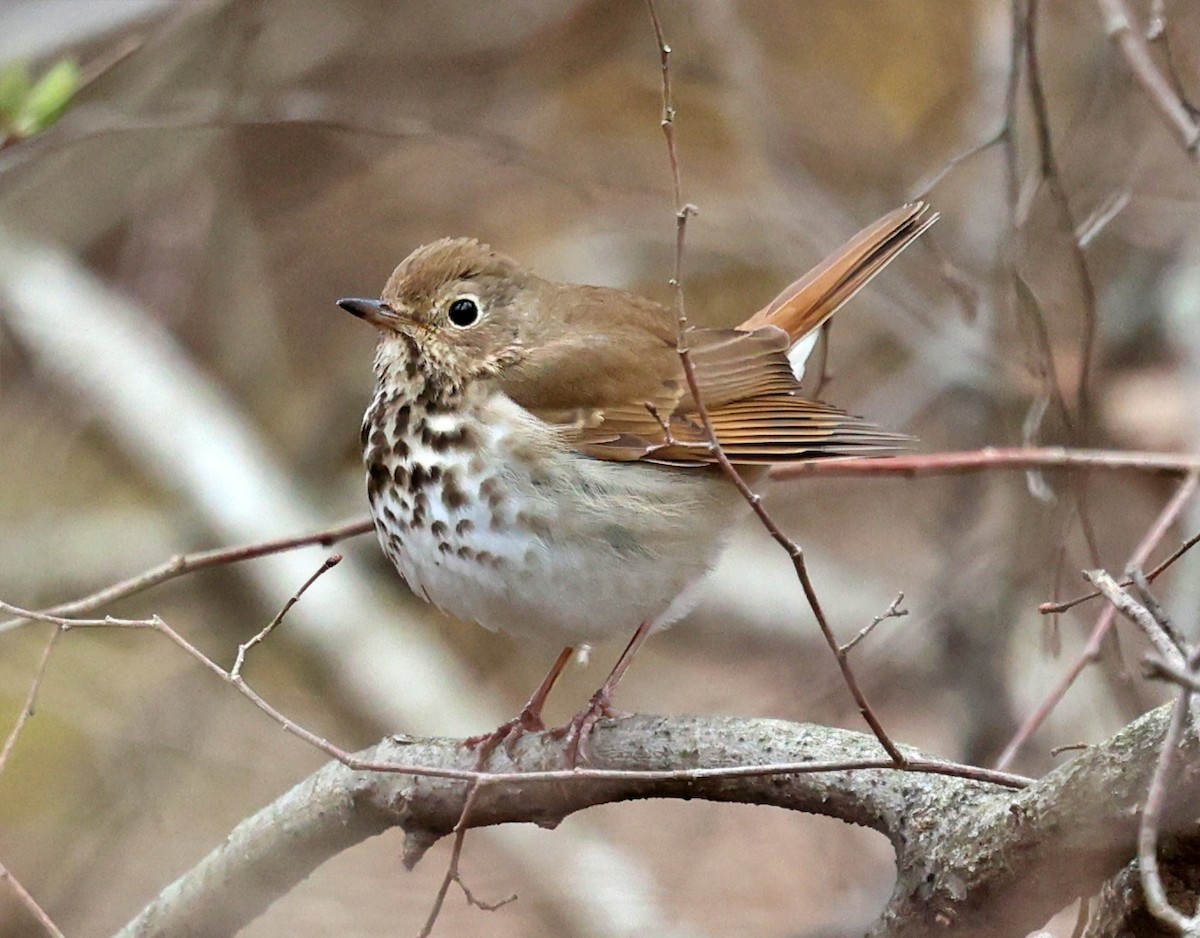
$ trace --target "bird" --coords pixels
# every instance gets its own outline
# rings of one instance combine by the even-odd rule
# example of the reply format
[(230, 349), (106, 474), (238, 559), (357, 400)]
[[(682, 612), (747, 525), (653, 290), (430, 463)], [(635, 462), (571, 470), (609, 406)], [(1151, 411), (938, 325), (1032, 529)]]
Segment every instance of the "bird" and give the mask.
[[(381, 548), (412, 590), (446, 613), (548, 650), (561, 649), (550, 670), (515, 718), (490, 733), (467, 740), (483, 761), (502, 741), (508, 748), (526, 732), (543, 731), (542, 709), (548, 693), (578, 647), (632, 635), (608, 677), (579, 713), (558, 730), (570, 766), (587, 759), (587, 740), (600, 719), (620, 714), (612, 707), (614, 690), (646, 636), (685, 615), (748, 503), (718, 463), (716, 445), (750, 484), (762, 483), (772, 463), (892, 454), (909, 440), (808, 396), (801, 386), (805, 362), (823, 323), (938, 219), (925, 203), (913, 202), (882, 216), (735, 328), (687, 328), (681, 345), (676, 311), (620, 288), (547, 281), (492, 247), (470, 238), (445, 238), (418, 247), (395, 268), (378, 299), (344, 298), (338, 305), (376, 328), (375, 389), (361, 426), (368, 501)], [(692, 393), (679, 348), (690, 357), (700, 400)], [(704, 403), (715, 444), (699, 410)]]

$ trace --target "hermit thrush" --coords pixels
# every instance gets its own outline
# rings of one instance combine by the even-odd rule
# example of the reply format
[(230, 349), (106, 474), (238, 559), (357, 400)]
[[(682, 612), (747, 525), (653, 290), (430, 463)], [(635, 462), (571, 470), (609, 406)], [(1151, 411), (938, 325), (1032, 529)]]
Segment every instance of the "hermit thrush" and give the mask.
[[(713, 564), (733, 523), (748, 506), (717, 465), (677, 353), (677, 316), (657, 303), (618, 289), (548, 282), (474, 239), (444, 239), (418, 248), (396, 267), (379, 300), (343, 299), (338, 304), (378, 328), (376, 391), (361, 426), (370, 506), (382, 548), (412, 589), (448, 613), (517, 636), (566, 649), (517, 718), (484, 738), (483, 752), (541, 725), (540, 712), (545, 698), (576, 645), (634, 635), (603, 687), (566, 727), (572, 764), (596, 721), (609, 713), (613, 689), (645, 636), (687, 612), (693, 586)], [(876, 221), (737, 329), (690, 328), (685, 338), (717, 441), (731, 461), (758, 479), (770, 463), (890, 452), (904, 439), (803, 395), (799, 380), (818, 327), (937, 218), (915, 202)]]

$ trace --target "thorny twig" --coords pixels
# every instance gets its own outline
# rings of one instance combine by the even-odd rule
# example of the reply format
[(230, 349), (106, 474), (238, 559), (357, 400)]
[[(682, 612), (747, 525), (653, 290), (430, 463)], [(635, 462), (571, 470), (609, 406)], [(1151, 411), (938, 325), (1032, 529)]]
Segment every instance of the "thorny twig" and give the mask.
[(725, 474), (739, 491), (770, 535), (788, 554), (823, 637), (836, 659), (843, 678), (862, 716), (882, 746), (897, 766), (905, 765), (905, 756), (883, 727), (865, 695), (827, 620), (810, 577), (802, 549), (785, 535), (764, 507), (761, 496), (750, 488), (721, 447), (704, 401), (687, 344), (688, 320), (686, 314), (682, 277), (682, 265), (687, 221), (696, 211), (695, 206), (683, 203), (680, 167), (674, 131), (675, 110), (672, 97), (669, 58), (672, 48), (666, 43), (654, 0), (646, 0), (660, 55), (662, 74), (662, 127), (668, 152), (676, 210), (676, 246), (672, 281), (678, 322), (677, 347), (689, 391), (695, 403), (697, 415), (713, 448), (714, 457)]

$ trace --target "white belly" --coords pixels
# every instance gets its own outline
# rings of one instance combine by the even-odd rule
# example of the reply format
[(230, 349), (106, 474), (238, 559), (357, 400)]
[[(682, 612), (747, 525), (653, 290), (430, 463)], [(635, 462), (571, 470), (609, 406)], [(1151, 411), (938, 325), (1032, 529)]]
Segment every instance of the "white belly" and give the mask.
[[(549, 429), (502, 395), (492, 395), (463, 416), (434, 415), (434, 426), (450, 431), (455, 421), (466, 420), (473, 447), (439, 452), (415, 440), (404, 459), (382, 457), (388, 473), (410, 483), (418, 465), (425, 498), (415, 495), (412, 486), (381, 484), (371, 488), (377, 530), (385, 551), (413, 590), (448, 613), (493, 629), (559, 646), (628, 638), (644, 620), (664, 626), (687, 611), (686, 590), (714, 564), (733, 521), (746, 507), (735, 489), (712, 472), (600, 461), (545, 447)], [(430, 466), (436, 478), (427, 481)]]

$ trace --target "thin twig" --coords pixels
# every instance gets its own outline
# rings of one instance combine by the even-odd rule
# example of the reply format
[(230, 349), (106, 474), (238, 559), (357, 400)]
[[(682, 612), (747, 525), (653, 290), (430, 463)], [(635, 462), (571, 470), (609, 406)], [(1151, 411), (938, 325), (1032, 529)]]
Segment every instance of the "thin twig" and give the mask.
[[(1037, 47), (1037, 33), (1039, 0), (1027, 0), (1027, 15), (1024, 32), (1026, 61), (1031, 109), (1033, 114), (1040, 175), (1065, 221), (1070, 244), (1070, 253), (1079, 278), (1080, 294), (1083, 305), (1084, 325), (1080, 351), (1081, 360), (1076, 399), (1080, 431), (1085, 425), (1090, 409), (1090, 390), (1097, 320), (1097, 300), (1086, 257), (1075, 234), (1078, 228), (1054, 152), (1049, 124), (1048, 109), (1042, 84)], [(1080, 494), (1081, 522), (1086, 519)]]
[[(1104, 640), (1115, 621), (1116, 607), (1110, 604), (1104, 608), (1097, 619), (1083, 651), (1069, 670), (1035, 710), (1024, 722), (1007, 745), (996, 764), (997, 769), (1007, 769), (1019, 750), (1057, 706), (1083, 670), (1098, 659)], [(1194, 493), (1200, 480), (1200, 472), (1193, 470), (1183, 481), (1134, 550), (1127, 566), (1143, 566), (1147, 558), (1178, 518)]]
[(676, 208), (676, 244), (673, 283), (678, 326), (677, 349), (688, 387), (706, 436), (712, 442), (714, 459), (749, 505), (770, 535), (788, 554), (824, 639), (834, 655), (844, 680), (862, 716), (887, 753), (898, 766), (905, 764), (905, 756), (886, 732), (862, 690), (852, 669), (827, 620), (810, 577), (802, 549), (784, 534), (764, 507), (761, 497), (749, 487), (720, 445), (701, 391), (687, 343), (688, 322), (686, 314), (682, 278), (682, 267), (687, 219), (697, 211), (693, 205), (683, 203), (680, 167), (674, 131), (675, 110), (672, 99), (669, 59), (671, 48), (666, 42), (653, 0), (646, 1), (659, 50), (662, 73), (662, 127), (666, 141)]
[(475, 897), (462, 878), (460, 868), (462, 850), (468, 825), (468, 818), (483, 788), (488, 782), (484, 779), (476, 779), (470, 786), (457, 822), (454, 828), (454, 839), (450, 858), (446, 872), (440, 885), (427, 919), (419, 933), (418, 938), (428, 938), (444, 905), (445, 898), (451, 885), (456, 884), (460, 887), (468, 903), (484, 911), (495, 911), (515, 901), (518, 897), (515, 893), (494, 903), (488, 903)]
[(1148, 656), (1144, 661), (1145, 672), (1147, 677), (1170, 682), (1194, 692), (1200, 693), (1200, 676), (1193, 670), (1189, 670), (1165, 659), (1152, 656)]
[[(1169, 568), (1186, 553), (1200, 542), (1200, 531), (1187, 540), (1175, 551), (1157, 566), (1145, 574), (1145, 579), (1152, 583), (1162, 573)], [(1038, 606), (1038, 611), (1043, 614), (1051, 614), (1064, 612), (1084, 602), (1101, 596), (1100, 591), (1093, 591), (1067, 601), (1052, 603), (1044, 603)], [(1125, 579), (1119, 583), (1124, 589), (1134, 585), (1131, 579)]]
[(1124, 0), (1097, 0), (1097, 5), (1104, 20), (1107, 34), (1124, 56), (1134, 76), (1161, 117), (1180, 142), (1187, 154), (1195, 160), (1200, 149), (1200, 126), (1159, 69), (1150, 50), (1145, 37), (1133, 26), (1133, 18)]
[(62, 627), (55, 627), (42, 653), (21, 711), (0, 752), (0, 774), (4, 771), (12, 751), (27, 722), (34, 714), (37, 696), (49, 663), (52, 652), (63, 632)]
[(1164, 630), (1149, 610), (1118, 585), (1114, 578), (1103, 569), (1084, 571), (1084, 578), (1097, 587), (1113, 606), (1127, 618), (1139, 627), (1155, 647), (1161, 656), (1178, 664), (1182, 664), (1184, 658), (1172, 637)]
[[(1159, 871), (1157, 852), (1160, 821), (1167, 794), (1167, 781), (1176, 752), (1180, 748), (1190, 707), (1191, 689), (1185, 686), (1181, 691), (1162, 742), (1158, 760), (1147, 791), (1146, 801), (1142, 811), (1138, 834), (1138, 868), (1147, 909), (1160, 921), (1184, 935), (1195, 935), (1200, 923), (1200, 917), (1187, 917), (1171, 905)], [(1193, 670), (1197, 663), (1194, 654), (1188, 664)]]
[(477, 779), (470, 786), (459, 819), (454, 828), (455, 835), (450, 860), (445, 874), (433, 901), (431, 909), (419, 933), (417, 938), (428, 938), (443, 907), (446, 896), (453, 881), (457, 878), (460, 858), (466, 830), (464, 820), (477, 799), (481, 786)]
[(1186, 655), (1187, 641), (1173, 624), (1170, 616), (1154, 594), (1145, 573), (1139, 568), (1133, 567), (1126, 571), (1127, 578), (1132, 581), (1132, 587), (1136, 592), (1140, 601), (1168, 637), (1173, 644), (1182, 654)]
[(468, 781), (478, 780), (492, 782), (562, 782), (574, 779), (613, 780), (621, 779), (691, 781), (718, 778), (734, 778), (880, 769), (885, 769), (959, 777), (1016, 789), (1024, 788), (1032, 782), (1029, 778), (1011, 773), (936, 759), (909, 759), (901, 765), (889, 759), (862, 759), (820, 763), (803, 761), (714, 768), (668, 770), (651, 772), (578, 768), (549, 771), (496, 773), (478, 770), (440, 769), (404, 764), (366, 761), (357, 757), (291, 720), (264, 700), (240, 678), (236, 679), (183, 637), (158, 616), (140, 620), (109, 617), (98, 619), (67, 619), (20, 608), (0, 601), (0, 612), (59, 625), (62, 630), (108, 628), (153, 631), (163, 635), (216, 676), (237, 688), (239, 692), (284, 729), (355, 771), (372, 771)]
[(10, 887), (21, 903), (39, 923), (47, 934), (55, 938), (65, 938), (63, 933), (32, 896), (4, 865), (0, 863), (0, 879), (7, 881)]
[(276, 615), (262, 630), (245, 643), (239, 645), (234, 664), (230, 672), (230, 677), (235, 681), (240, 680), (241, 671), (248, 651), (267, 638), (282, 621), (287, 613), (316, 580), (343, 560), (341, 554), (334, 554), (325, 560), (319, 569), (293, 594)]
[(830, 459), (774, 466), (771, 475), (776, 479), (877, 476), (908, 478), (1006, 469), (1023, 470), (1042, 468), (1084, 468), (1110, 470), (1131, 470), (1180, 475), (1200, 471), (1200, 456), (1191, 454), (1066, 448), (1062, 447), (987, 447), (977, 450), (885, 457)]
[[(364, 534), (374, 529), (371, 519), (357, 519), (313, 534), (177, 555), (163, 563), (76, 600), (56, 605), (39, 611), (49, 616), (74, 616), (131, 596), (180, 576), (211, 567), (226, 565), (311, 545), (330, 546), (339, 541)], [(0, 622), (0, 634), (22, 625), (27, 620), (19, 618)]]
[(989, 150), (1000, 143), (1004, 142), (1009, 132), (1009, 126), (1008, 121), (991, 137), (962, 151), (951, 157), (934, 173), (925, 179), (921, 183), (912, 193), (910, 201), (925, 201), (934, 189), (952, 172), (960, 165)]
[(909, 613), (907, 609), (900, 609), (899, 605), (904, 599), (904, 593), (900, 592), (883, 613), (874, 617), (871, 622), (851, 639), (839, 647), (840, 653), (847, 654), (864, 639), (883, 621), (887, 619), (907, 616)]

